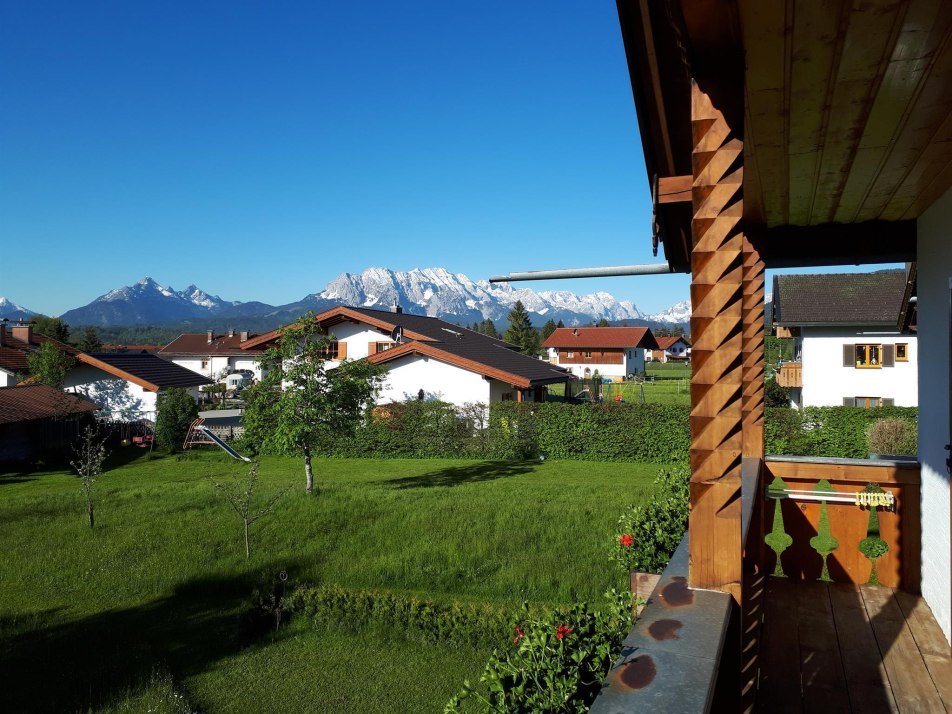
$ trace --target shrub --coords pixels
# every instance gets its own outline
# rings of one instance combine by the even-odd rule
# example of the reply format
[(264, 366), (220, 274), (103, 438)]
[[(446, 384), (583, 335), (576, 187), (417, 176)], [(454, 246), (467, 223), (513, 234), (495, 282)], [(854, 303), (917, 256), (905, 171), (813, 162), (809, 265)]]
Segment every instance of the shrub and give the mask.
[(917, 446), (917, 437), (915, 427), (905, 420), (897, 418), (882, 418), (867, 426), (866, 433), (869, 452), (883, 454), (915, 454)]
[(627, 509), (620, 518), (611, 544), (610, 557), (624, 567), (626, 573), (635, 570), (645, 572), (660, 573), (667, 564), (683, 537), (688, 525), (690, 473), (686, 466), (661, 471), (655, 480), (655, 486), (648, 499)]
[(496, 713), (547, 712), (587, 712), (610, 669), (620, 645), (634, 622), (631, 592), (606, 592), (607, 607), (598, 611), (584, 602), (537, 617), (526, 616), (512, 631), (512, 643), (502, 649), (495, 650), (475, 687), (466, 680), (462, 691), (447, 704), (445, 713), (459, 712), (463, 701), (469, 699), (479, 711)]
[(190, 425), (198, 415), (198, 410), (196, 402), (185, 388), (173, 387), (158, 394), (155, 439), (160, 447), (171, 453), (181, 449)]
[(769, 408), (790, 408), (790, 400), (788, 391), (780, 385), (775, 378), (765, 379), (765, 406)]

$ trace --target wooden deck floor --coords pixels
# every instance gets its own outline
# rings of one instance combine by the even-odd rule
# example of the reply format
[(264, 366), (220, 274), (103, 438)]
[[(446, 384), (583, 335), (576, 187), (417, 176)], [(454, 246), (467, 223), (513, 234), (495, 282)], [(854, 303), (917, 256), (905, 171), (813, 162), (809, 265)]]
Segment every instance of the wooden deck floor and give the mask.
[(885, 712), (952, 712), (952, 662), (949, 645), (925, 602), (920, 597), (882, 587), (842, 585), (769, 578), (766, 586), (757, 709), (762, 712), (854, 712), (862, 714)]

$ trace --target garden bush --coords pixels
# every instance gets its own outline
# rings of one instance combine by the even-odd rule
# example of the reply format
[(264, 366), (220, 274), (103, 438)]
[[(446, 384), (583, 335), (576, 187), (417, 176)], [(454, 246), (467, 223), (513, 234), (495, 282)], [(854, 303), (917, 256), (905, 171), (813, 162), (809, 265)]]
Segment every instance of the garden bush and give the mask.
[(913, 407), (884, 407), (867, 409), (858, 407), (838, 407), (808, 407), (799, 411), (786, 409), (767, 409), (765, 434), (767, 454), (786, 454), (823, 457), (866, 458), (869, 450), (866, 432), (873, 423), (883, 418), (900, 419), (908, 425), (910, 436), (904, 445), (905, 453), (915, 454), (916, 448), (915, 437), (917, 421), (917, 409)]
[(623, 566), (626, 578), (631, 571), (659, 573), (664, 569), (683, 537), (688, 525), (690, 472), (685, 465), (670, 469), (665, 469), (660, 472), (647, 499), (628, 508), (619, 519), (617, 529), (612, 540), (610, 558)]
[(917, 447), (917, 441), (916, 424), (900, 418), (884, 418), (877, 420), (868, 426), (866, 432), (869, 452), (880, 454), (904, 455), (915, 454)]

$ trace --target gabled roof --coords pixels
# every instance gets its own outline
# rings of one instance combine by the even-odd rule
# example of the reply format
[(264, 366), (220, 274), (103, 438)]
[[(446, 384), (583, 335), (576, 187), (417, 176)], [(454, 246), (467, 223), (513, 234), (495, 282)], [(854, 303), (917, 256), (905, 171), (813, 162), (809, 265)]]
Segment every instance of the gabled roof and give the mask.
[(40, 384), (0, 388), (0, 424), (6, 424), (83, 413), (90, 413), (97, 410), (98, 406), (84, 397), (64, 392), (58, 389)]
[(690, 346), (690, 342), (689, 339), (682, 335), (677, 336), (664, 336), (656, 337), (656, 341), (659, 349), (666, 350), (679, 341), (683, 342), (685, 345)]
[(775, 275), (773, 294), (773, 324), (785, 326), (883, 326), (896, 327), (906, 289), (906, 270), (894, 269), (865, 273), (789, 275)]
[(257, 338), (257, 335), (249, 335), (247, 340), (243, 343), (239, 332), (232, 335), (213, 335), (210, 343), (208, 337), (208, 333), (184, 333), (168, 344), (158, 350), (159, 356), (229, 356), (252, 355), (262, 353), (262, 349), (247, 348), (246, 343)]
[(48, 342), (53, 344), (65, 353), (76, 356), (79, 351), (74, 347), (37, 333), (31, 334), (29, 343), (16, 338), (7, 329), (0, 340), (0, 368), (12, 373), (28, 371), (28, 355), (36, 350), (44, 343)]
[(645, 327), (583, 327), (579, 328), (558, 328), (544, 341), (543, 346), (547, 348), (629, 348), (640, 347), (648, 349), (656, 349), (658, 345), (650, 329)]
[(77, 355), (77, 361), (100, 369), (115, 376), (138, 385), (148, 391), (157, 392), (169, 387), (191, 387), (214, 383), (210, 379), (156, 355), (147, 353), (105, 353), (89, 354), (81, 353)]

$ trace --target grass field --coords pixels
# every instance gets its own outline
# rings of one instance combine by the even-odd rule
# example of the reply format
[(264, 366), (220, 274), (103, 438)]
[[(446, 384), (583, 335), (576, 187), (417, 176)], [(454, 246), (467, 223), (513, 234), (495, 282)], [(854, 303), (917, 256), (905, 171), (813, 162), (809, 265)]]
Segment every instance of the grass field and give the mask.
[[(672, 363), (646, 363), (646, 376), (650, 379), (642, 384), (632, 382), (604, 384), (602, 388), (604, 401), (610, 401), (619, 394), (626, 403), (646, 403), (690, 405), (690, 388), (691, 368), (689, 364), (670, 362)], [(561, 397), (564, 393), (564, 385), (550, 385), (550, 394)], [(576, 393), (581, 387), (576, 385), (575, 389)]]
[(238, 519), (215, 494), (211, 483), (239, 467), (216, 454), (207, 453), (191, 458), (138, 459), (111, 469), (97, 484), (97, 525), (93, 531), (86, 526), (78, 479), (64, 472), (0, 476), (0, 662), (4, 675), (3, 707), (9, 711), (188, 711), (188, 705), (206, 711), (438, 712), (466, 677), (477, 677), (489, 653), (467, 645), (424, 645), (384, 631), (317, 631), (301, 620), (261, 641), (243, 641), (236, 625), (254, 587), (286, 569), (293, 580), (414, 593), (435, 600), (466, 600), (515, 605), (524, 599), (550, 605), (596, 596), (619, 581), (606, 558), (608, 534), (624, 506), (637, 501), (659, 468), (653, 465), (570, 462), (518, 463), (422, 460), (321, 460), (316, 465), (320, 493), (309, 499), (304, 493), (301, 462), (269, 457), (260, 465), (264, 493), (292, 487), (274, 513), (254, 525), (252, 560), (245, 561)]

